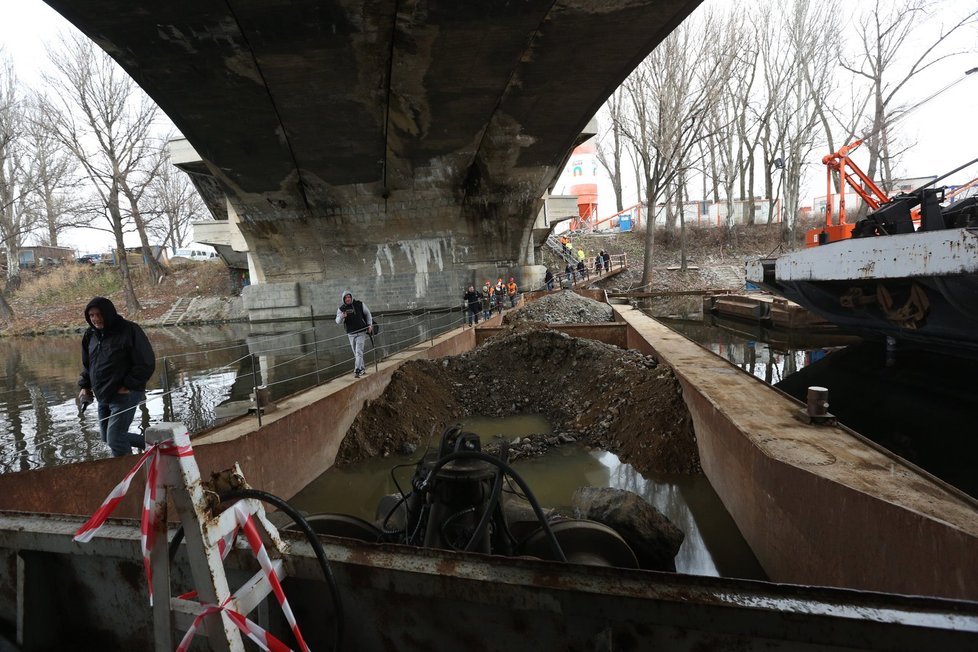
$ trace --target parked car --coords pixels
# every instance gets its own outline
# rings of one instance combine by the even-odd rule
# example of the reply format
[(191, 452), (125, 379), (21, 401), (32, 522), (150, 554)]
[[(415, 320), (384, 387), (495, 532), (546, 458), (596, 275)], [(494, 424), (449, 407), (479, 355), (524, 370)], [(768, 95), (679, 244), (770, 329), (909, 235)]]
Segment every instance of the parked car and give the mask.
[(93, 265), (98, 264), (102, 262), (102, 258), (101, 254), (87, 254), (76, 258), (76, 263), (81, 264), (88, 264)]
[(218, 256), (217, 252), (191, 248), (176, 249), (174, 257), (179, 257), (197, 261), (217, 260)]

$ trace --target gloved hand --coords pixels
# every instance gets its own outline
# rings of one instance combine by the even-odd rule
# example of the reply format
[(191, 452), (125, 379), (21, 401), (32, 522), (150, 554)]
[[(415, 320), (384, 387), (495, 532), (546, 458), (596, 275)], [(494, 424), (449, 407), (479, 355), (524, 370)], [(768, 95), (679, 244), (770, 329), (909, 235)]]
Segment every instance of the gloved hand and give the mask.
[(91, 389), (83, 389), (79, 392), (78, 399), (78, 414), (80, 418), (89, 406), (94, 400), (94, 395)]

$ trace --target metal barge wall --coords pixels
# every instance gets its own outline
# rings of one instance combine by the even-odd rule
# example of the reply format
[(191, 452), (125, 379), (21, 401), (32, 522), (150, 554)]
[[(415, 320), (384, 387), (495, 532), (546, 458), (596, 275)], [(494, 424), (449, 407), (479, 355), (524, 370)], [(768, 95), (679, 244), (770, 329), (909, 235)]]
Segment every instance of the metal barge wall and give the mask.
[[(978, 634), (978, 604), (965, 602), (600, 567), (356, 542), (330, 538), (324, 547), (344, 603), (345, 634), (340, 649), (370, 652), (557, 650), (573, 652), (852, 652), (858, 650), (901, 652), (974, 650)], [(24, 652), (59, 649), (153, 650), (153, 611), (148, 607), (137, 526), (108, 525), (85, 547), (71, 542), (70, 536), (83, 518), (0, 513), (0, 554), (16, 557), (19, 625)], [(306, 641), (312, 650), (332, 650), (337, 623), (328, 591), (308, 543), (293, 539), (284, 588)], [(236, 587), (257, 567), (250, 553), (237, 548), (224, 563)], [(258, 623), (288, 642), (289, 628), (276, 604), (271, 604)], [(170, 567), (173, 594), (193, 587), (183, 552)], [(9, 622), (14, 614), (8, 602), (7, 564), (0, 564), (0, 618)], [(189, 621), (178, 619), (172, 640), (180, 638)], [(195, 650), (214, 649), (198, 639)]]
[[(791, 417), (801, 405), (632, 308), (615, 306), (617, 325), (592, 328), (589, 335), (655, 354), (675, 370), (693, 418), (703, 469), (772, 581), (978, 600), (978, 504), (973, 500), (841, 428), (807, 426)], [(474, 348), (480, 329), (462, 328), (384, 360), (378, 371), (358, 380), (346, 377), (280, 401), (276, 412), (266, 415), (259, 430), (253, 417), (243, 417), (192, 439), (203, 474), (240, 463), (252, 485), (286, 498), (294, 495), (333, 463), (339, 444), (363, 403), (382, 394), (394, 370), (406, 360), (458, 354)], [(0, 476), (0, 510), (90, 515), (133, 464), (135, 457), (107, 459)], [(135, 517), (139, 510), (140, 492), (132, 490), (116, 514)]]
[(616, 319), (628, 324), (628, 346), (659, 356), (678, 376), (693, 420), (703, 470), (772, 581), (978, 600), (978, 502), (872, 443), (840, 427), (807, 425), (794, 418), (801, 404), (634, 309), (616, 305)]

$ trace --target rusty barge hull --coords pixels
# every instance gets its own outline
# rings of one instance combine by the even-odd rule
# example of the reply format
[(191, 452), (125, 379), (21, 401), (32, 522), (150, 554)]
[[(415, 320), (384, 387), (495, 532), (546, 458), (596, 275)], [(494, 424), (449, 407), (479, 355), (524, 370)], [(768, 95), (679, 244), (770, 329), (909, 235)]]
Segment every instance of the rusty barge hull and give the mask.
[[(344, 602), (345, 632), (342, 649), (365, 651), (508, 650), (538, 649), (580, 651), (645, 650), (677, 651), (722, 650), (750, 651), (971, 650), (978, 634), (978, 605), (966, 602), (596, 567), (352, 542), (333, 538), (324, 546)], [(87, 649), (152, 649), (153, 622), (143, 583), (138, 526), (112, 522), (86, 547), (70, 542), (83, 518), (2, 513), (0, 517), (0, 549), (8, 558), (1, 568), (3, 617), (10, 616), (9, 575), (13, 572), (19, 584), (18, 616), (24, 651), (83, 646)], [(305, 541), (292, 539), (285, 590), (311, 650), (332, 649), (336, 620), (315, 556)], [(249, 551), (234, 550), (225, 563), (230, 581), (246, 579), (255, 569)], [(183, 552), (170, 567), (174, 594), (193, 585)], [(287, 641), (288, 629), (275, 607), (269, 607), (259, 624)]]
[[(843, 429), (810, 427), (792, 418), (801, 405), (632, 308), (615, 306), (617, 324), (582, 327), (575, 333), (653, 353), (675, 370), (692, 415), (704, 470), (771, 580), (799, 586), (587, 567), (331, 540), (327, 551), (348, 607), (348, 648), (362, 650), (523, 649), (529, 640), (548, 649), (588, 650), (637, 649), (690, 650), (974, 649), (978, 632), (978, 505), (971, 499)], [(85, 547), (71, 542), (70, 536), (130, 468), (133, 459), (119, 458), (0, 476), (0, 632), (17, 630), (27, 649), (49, 649), (80, 631), (111, 648), (144, 649), (152, 639), (151, 611), (146, 607), (137, 522), (118, 522)], [(332, 464), (341, 439), (364, 402), (380, 395), (397, 367), (408, 359), (458, 354), (475, 347), (479, 329), (461, 329), (387, 359), (376, 372), (358, 380), (342, 378), (282, 401), (257, 430), (253, 419), (243, 418), (192, 439), (202, 473), (241, 463), (252, 485), (281, 496), (292, 496)], [(327, 642), (331, 631), (327, 593), (305, 543), (295, 542), (287, 589), (295, 598), (300, 621), (311, 622), (312, 639)], [(56, 627), (48, 619), (63, 603), (78, 612)], [(140, 492), (135, 490), (121, 505), (123, 516), (138, 514)], [(177, 569), (173, 589), (181, 588)]]
[(848, 239), (783, 255), (776, 259), (751, 261), (747, 266), (747, 279), (793, 301), (848, 331), (879, 337), (885, 335), (939, 351), (978, 356), (978, 273), (978, 228), (959, 228), (875, 237)]

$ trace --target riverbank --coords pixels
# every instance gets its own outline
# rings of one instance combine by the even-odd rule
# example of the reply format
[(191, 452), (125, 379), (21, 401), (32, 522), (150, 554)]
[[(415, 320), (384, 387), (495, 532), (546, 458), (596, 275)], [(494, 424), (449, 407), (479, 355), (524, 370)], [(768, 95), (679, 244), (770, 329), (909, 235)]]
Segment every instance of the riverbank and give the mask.
[[(9, 294), (7, 300), (14, 312), (14, 319), (0, 321), (0, 336), (53, 334), (79, 332), (87, 327), (83, 317), (83, 308), (93, 296), (105, 296), (114, 302), (120, 313), (146, 327), (201, 324), (246, 321), (247, 315), (240, 296), (236, 293), (226, 266), (220, 261), (196, 262), (172, 262), (162, 283), (153, 282), (142, 267), (132, 267), (135, 292), (142, 308), (136, 315), (128, 312), (117, 269), (113, 267), (74, 264), (23, 271), (21, 288)], [(680, 270), (680, 245), (678, 237), (666, 238), (660, 230), (654, 251), (652, 287), (658, 291), (701, 289), (738, 289), (744, 286), (744, 259), (770, 254), (780, 243), (780, 224), (739, 227), (731, 234), (720, 228), (687, 228), (687, 271)], [(597, 285), (603, 289), (621, 291), (640, 290), (645, 248), (644, 233), (582, 235), (573, 241), (590, 255), (603, 249), (615, 254), (626, 253), (629, 269)], [(556, 271), (563, 269), (555, 256), (545, 253), (543, 263)]]
[(246, 320), (247, 316), (240, 296), (235, 294), (228, 269), (221, 261), (193, 262), (171, 262), (168, 273), (161, 283), (153, 283), (142, 266), (132, 268), (134, 290), (142, 308), (135, 316), (128, 313), (118, 271), (115, 267), (74, 264), (23, 271), (21, 288), (10, 295), (7, 300), (14, 312), (14, 319), (0, 321), (0, 336), (33, 335), (79, 332), (87, 328), (83, 314), (84, 307), (93, 296), (103, 296), (112, 300), (121, 314), (145, 327), (172, 325), (178, 316), (180, 325), (215, 323)]

